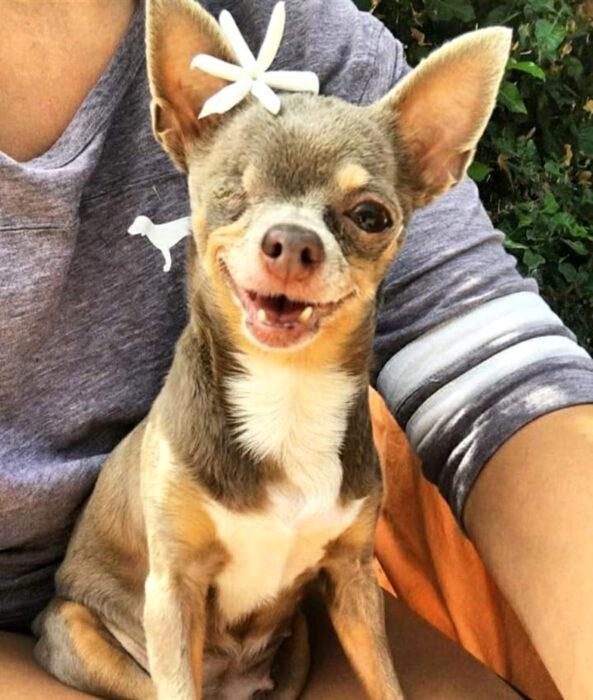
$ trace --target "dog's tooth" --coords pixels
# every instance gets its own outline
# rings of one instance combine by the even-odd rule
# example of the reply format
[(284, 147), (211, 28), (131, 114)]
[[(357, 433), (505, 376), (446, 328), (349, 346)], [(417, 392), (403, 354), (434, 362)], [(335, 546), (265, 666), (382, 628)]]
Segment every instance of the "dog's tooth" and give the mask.
[(312, 316), (313, 310), (312, 306), (306, 306), (300, 314), (298, 318), (300, 322), (304, 322), (308, 321), (311, 317)]
[(261, 308), (259, 308), (257, 312), (257, 317), (258, 321), (262, 322), (262, 323), (267, 321), (267, 315), (265, 309)]

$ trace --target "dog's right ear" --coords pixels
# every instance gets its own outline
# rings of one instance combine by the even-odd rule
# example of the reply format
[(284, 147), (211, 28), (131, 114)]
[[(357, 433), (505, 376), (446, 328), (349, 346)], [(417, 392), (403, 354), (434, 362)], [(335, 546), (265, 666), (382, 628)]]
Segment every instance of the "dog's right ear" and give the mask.
[(157, 139), (182, 171), (187, 171), (187, 149), (189, 144), (197, 139), (206, 137), (223, 117), (214, 115), (198, 120), (198, 116), (205, 101), (228, 84), (225, 80), (191, 68), (190, 63), (197, 54), (204, 53), (231, 63), (235, 62), (234, 54), (225, 39), (214, 18), (193, 0), (149, 0), (147, 10), (147, 55), (149, 79), (152, 98), (151, 106), (153, 130)]
[(503, 27), (489, 27), (462, 35), (434, 52), (375, 105), (370, 107), (386, 117), (397, 137), (397, 146), (402, 172), (408, 184), (414, 206), (424, 206), (446, 191), (463, 177), (472, 160), (477, 145), (494, 107), (511, 46), (511, 30)]

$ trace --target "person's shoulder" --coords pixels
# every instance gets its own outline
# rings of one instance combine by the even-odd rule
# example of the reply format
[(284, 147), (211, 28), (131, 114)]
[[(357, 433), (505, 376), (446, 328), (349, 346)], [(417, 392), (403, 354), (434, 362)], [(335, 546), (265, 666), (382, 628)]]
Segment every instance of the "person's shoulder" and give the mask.
[[(361, 12), (351, 0), (286, 0), (286, 23), (284, 35), (272, 69), (285, 70), (310, 70), (318, 74), (322, 93), (337, 96), (354, 103), (366, 103), (380, 98), (407, 70), (402, 46), (379, 20), (367, 12)], [(216, 19), (225, 8), (232, 14), (251, 49), (256, 53), (263, 40), (276, 0), (208, 0), (202, 4)]]

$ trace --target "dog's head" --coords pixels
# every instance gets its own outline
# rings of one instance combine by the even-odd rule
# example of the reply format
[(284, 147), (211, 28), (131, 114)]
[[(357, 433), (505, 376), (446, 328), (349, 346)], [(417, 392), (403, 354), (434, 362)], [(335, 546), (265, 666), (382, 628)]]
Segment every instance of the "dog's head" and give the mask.
[(201, 278), (237, 344), (251, 352), (283, 351), (282, 355), (311, 354), (331, 358), (372, 317), (377, 286), (401, 244), (403, 230), (413, 210), (437, 198), (463, 177), (493, 108), (510, 46), (510, 31), (501, 27), (468, 33), (435, 52), (377, 103), (366, 107), (353, 106), (335, 98), (300, 94), (283, 96), (280, 114), (272, 116), (257, 102), (247, 100), (226, 114), (197, 119), (205, 101), (226, 85), (225, 81), (189, 67), (195, 54), (206, 53), (234, 63), (234, 57), (214, 19), (192, 0), (151, 0), (148, 17), (148, 50), (154, 133), (180, 169), (188, 172), (194, 236), (199, 254)]

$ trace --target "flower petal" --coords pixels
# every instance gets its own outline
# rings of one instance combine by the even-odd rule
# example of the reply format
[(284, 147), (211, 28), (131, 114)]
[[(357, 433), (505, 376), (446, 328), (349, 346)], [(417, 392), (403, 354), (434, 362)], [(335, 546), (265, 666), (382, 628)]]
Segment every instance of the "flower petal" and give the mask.
[(285, 7), (285, 3), (282, 1), (277, 3), (274, 7), (267, 30), (256, 61), (256, 67), (258, 74), (258, 78), (260, 73), (267, 70), (272, 63), (276, 55), (284, 33), (286, 14)]
[(289, 91), (319, 93), (319, 79), (314, 73), (303, 71), (265, 71), (275, 59), (284, 31), (286, 19), (285, 2), (281, 0), (274, 7), (265, 37), (256, 61), (231, 14), (227, 10), (223, 10), (219, 19), (221, 29), (229, 43), (240, 66), (203, 54), (195, 56), (190, 66), (227, 81), (234, 81), (212, 96), (204, 104), (198, 118), (203, 118), (215, 113), (222, 113), (230, 110), (251, 92), (271, 114), (277, 114), (281, 106), (280, 99), (271, 88)]
[(268, 71), (257, 78), (263, 81), (269, 86), (280, 90), (319, 93), (319, 78), (315, 73), (307, 71)]
[(275, 115), (279, 112), (281, 104), (280, 99), (265, 83), (260, 80), (254, 80), (251, 87), (251, 92), (262, 104), (268, 111)]
[(254, 57), (232, 16), (227, 10), (223, 10), (220, 15), (219, 20), (220, 27), (234, 52), (239, 64), (249, 70), (253, 69), (256, 62)]
[(212, 114), (221, 114), (230, 110), (245, 98), (249, 92), (254, 81), (249, 78), (245, 78), (235, 83), (232, 83), (215, 94), (205, 102), (199, 115), (199, 119), (206, 117)]
[(240, 66), (235, 65), (206, 54), (200, 54), (195, 56), (190, 65), (192, 69), (198, 69), (215, 76), (230, 81), (237, 81), (247, 77), (245, 69)]

